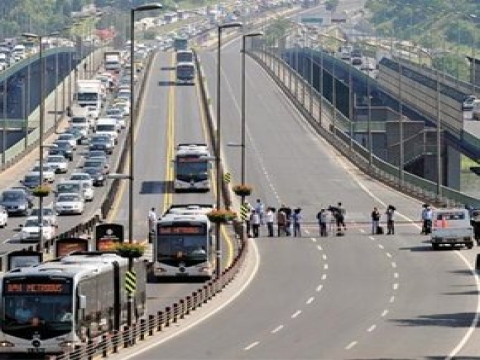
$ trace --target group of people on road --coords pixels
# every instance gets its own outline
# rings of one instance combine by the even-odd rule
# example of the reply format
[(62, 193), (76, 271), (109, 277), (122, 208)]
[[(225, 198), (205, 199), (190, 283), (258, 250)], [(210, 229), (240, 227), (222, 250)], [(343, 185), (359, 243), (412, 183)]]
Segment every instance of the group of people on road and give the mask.
[(260, 230), (262, 226), (266, 226), (268, 237), (275, 237), (275, 222), (277, 226), (277, 236), (288, 236), (301, 237), (301, 227), (302, 219), (301, 208), (292, 208), (282, 204), (278, 210), (274, 207), (268, 206), (267, 208), (264, 203), (258, 198), (253, 206), (247, 203), (245, 204), (249, 210), (246, 221), (246, 228), (248, 236), (256, 238), (260, 236)]
[[(392, 205), (388, 205), (386, 210), (384, 214), (385, 214), (386, 218), (387, 230), (386, 235), (395, 235), (395, 214), (396, 208)], [(371, 213), (371, 233), (378, 235), (384, 234), (383, 228), (380, 224), (381, 214), (377, 207), (374, 207)]]

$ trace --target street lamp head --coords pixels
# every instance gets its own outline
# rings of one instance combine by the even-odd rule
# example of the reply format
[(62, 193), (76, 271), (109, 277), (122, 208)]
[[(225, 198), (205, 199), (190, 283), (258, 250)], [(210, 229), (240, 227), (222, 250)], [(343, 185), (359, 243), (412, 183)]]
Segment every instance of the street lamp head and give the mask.
[(243, 37), (256, 37), (263, 36), (264, 34), (264, 33), (260, 31), (258, 32), (254, 32), (248, 33), (243, 35)]
[(229, 22), (231, 23), (227, 23), (219, 25), (218, 28), (220, 30), (229, 28), (233, 28), (242, 27), (243, 25), (243, 23), (241, 22)]
[(159, 9), (161, 9), (164, 7), (159, 3), (154, 3), (150, 4), (147, 4), (135, 7), (131, 9), (133, 11), (131, 12), (143, 11), (147, 11)]

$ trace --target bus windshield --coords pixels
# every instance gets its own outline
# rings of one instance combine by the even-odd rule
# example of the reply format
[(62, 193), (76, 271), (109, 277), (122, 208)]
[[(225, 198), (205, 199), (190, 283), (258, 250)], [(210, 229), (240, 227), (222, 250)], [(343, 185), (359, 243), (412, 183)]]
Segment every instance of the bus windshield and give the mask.
[(53, 283), (23, 283), (7, 284), (4, 291), (1, 320), (2, 331), (7, 334), (17, 337), (27, 339), (31, 339), (37, 336), (41, 339), (46, 339), (63, 335), (72, 331), (73, 323), (73, 305), (71, 291), (71, 285), (63, 282)]
[(206, 228), (202, 225), (189, 225), (176, 224), (172, 225), (158, 225), (158, 235), (157, 260), (161, 262), (170, 262), (175, 263), (180, 262), (185, 262), (187, 266), (206, 261), (209, 247), (209, 236), (206, 232)]
[(195, 69), (194, 65), (190, 64), (183, 64), (177, 66), (177, 76), (178, 78), (182, 78), (193, 79), (193, 77), (194, 79)]
[(208, 161), (197, 158), (186, 158), (178, 157), (176, 165), (176, 179), (184, 181), (203, 181), (208, 179), (208, 173), (209, 165)]
[(99, 97), (98, 93), (93, 92), (91, 93), (78, 93), (77, 96), (77, 100), (80, 101), (97, 101)]

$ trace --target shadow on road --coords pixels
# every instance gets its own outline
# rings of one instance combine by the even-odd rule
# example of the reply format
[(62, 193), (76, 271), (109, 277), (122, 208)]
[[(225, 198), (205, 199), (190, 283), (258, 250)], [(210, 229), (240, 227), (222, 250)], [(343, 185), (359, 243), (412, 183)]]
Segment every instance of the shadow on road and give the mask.
[(141, 187), (140, 194), (145, 195), (151, 194), (172, 193), (173, 185), (172, 181), (143, 181)]
[(470, 327), (472, 320), (475, 316), (475, 313), (469, 312), (463, 313), (439, 314), (425, 315), (411, 319), (393, 319), (389, 321), (399, 324), (403, 326), (431, 326), (454, 327), (456, 328), (461, 327)]

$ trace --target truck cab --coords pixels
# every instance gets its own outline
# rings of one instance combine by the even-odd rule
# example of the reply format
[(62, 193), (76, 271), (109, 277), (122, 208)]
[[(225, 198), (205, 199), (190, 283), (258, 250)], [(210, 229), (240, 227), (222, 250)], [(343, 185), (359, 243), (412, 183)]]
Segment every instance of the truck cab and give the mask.
[(470, 249), (473, 247), (474, 234), (470, 219), (470, 215), (468, 209), (454, 208), (452, 209), (437, 209), (433, 211), (431, 239), (432, 246), (434, 250), (438, 250), (443, 245), (448, 245), (453, 246), (463, 245)]

